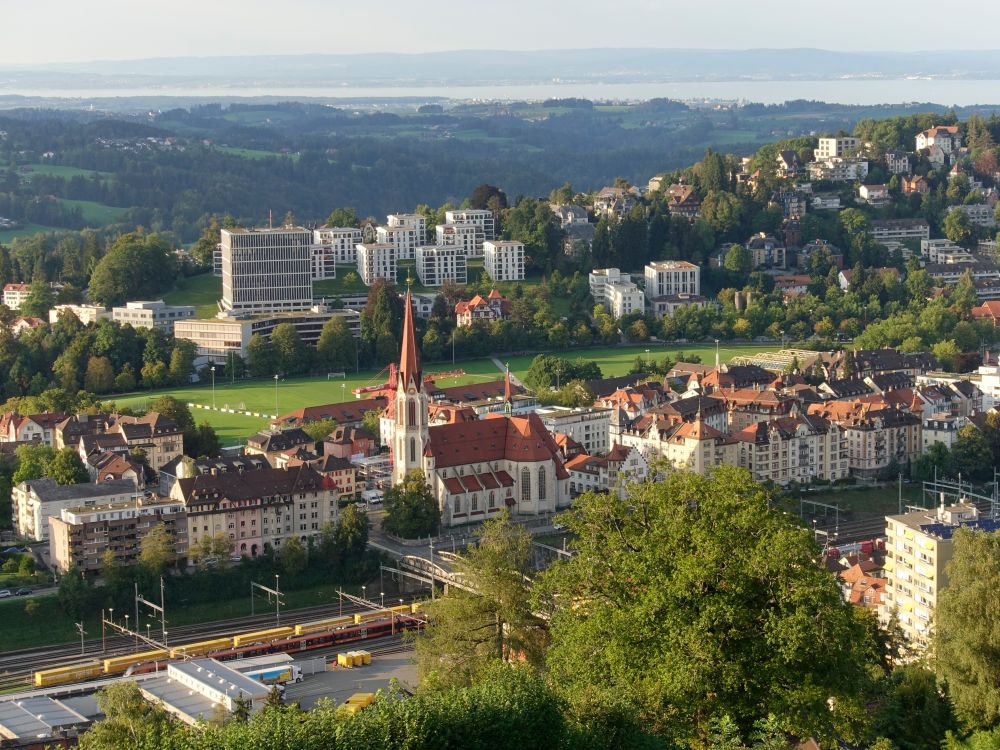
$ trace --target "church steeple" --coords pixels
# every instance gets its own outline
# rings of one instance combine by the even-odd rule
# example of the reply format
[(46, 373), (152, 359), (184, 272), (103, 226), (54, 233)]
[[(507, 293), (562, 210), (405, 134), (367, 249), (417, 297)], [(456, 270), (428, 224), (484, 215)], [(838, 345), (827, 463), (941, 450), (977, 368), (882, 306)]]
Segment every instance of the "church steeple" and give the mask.
[(506, 365), (505, 378), (504, 412), (507, 417), (512, 416), (512, 412), (513, 404), (511, 383), (510, 378), (509, 363)]
[(401, 386), (405, 391), (411, 384), (419, 390), (422, 383), (422, 375), (419, 354), (416, 344), (410, 291), (408, 286), (404, 303), (405, 307), (401, 353), (399, 371), (399, 382), (396, 386)]

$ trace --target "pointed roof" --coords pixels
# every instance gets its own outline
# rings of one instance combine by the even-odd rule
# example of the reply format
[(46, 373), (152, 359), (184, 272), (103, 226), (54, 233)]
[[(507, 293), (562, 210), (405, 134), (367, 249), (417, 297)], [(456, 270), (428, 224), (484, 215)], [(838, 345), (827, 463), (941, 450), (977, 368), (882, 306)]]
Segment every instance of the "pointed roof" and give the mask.
[(416, 344), (410, 291), (408, 287), (405, 299), (405, 312), (399, 372), (399, 383), (405, 388), (411, 383), (419, 390), (422, 386), (422, 375), (418, 349)]
[(507, 403), (512, 403), (512, 393), (510, 376), (509, 365), (505, 369), (505, 379), (504, 402)]

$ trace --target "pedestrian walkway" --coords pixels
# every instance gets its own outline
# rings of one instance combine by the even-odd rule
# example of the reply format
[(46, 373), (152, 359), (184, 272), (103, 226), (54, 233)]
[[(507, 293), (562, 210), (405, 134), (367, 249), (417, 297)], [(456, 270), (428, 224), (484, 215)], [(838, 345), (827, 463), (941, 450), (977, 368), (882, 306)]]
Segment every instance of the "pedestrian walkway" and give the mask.
[[(507, 369), (505, 364), (500, 361), (497, 357), (491, 357), (491, 360), (498, 369), (502, 372), (506, 372)], [(524, 385), (512, 371), (509, 376), (513, 385), (524, 388)]]

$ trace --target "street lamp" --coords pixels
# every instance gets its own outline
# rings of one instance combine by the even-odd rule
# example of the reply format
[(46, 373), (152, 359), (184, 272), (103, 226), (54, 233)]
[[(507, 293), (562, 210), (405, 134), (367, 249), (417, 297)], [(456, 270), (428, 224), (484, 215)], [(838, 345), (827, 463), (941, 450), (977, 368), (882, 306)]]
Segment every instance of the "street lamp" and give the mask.
[(215, 392), (215, 365), (212, 365), (211, 368), (212, 392), (212, 407), (214, 411), (216, 407)]
[(384, 609), (384, 592), (380, 592), (380, 604)]
[(273, 376), (275, 383), (275, 417), (279, 416), (278, 415), (278, 386), (279, 376), (277, 373)]
[(363, 593), (363, 597), (361, 597), (367, 601), (366, 596), (366, 588), (367, 588), (364, 584), (362, 587)]

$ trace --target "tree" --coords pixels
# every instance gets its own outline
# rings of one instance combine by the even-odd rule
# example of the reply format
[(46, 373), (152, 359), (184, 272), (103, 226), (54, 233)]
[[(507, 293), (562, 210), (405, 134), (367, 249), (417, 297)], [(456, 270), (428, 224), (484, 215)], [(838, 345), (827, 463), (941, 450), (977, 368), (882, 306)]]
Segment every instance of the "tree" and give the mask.
[(97, 704), (105, 718), (79, 737), (79, 747), (83, 750), (105, 750), (146, 747), (175, 747), (174, 741), (170, 739), (173, 734), (182, 732), (181, 728), (172, 721), (161, 706), (146, 701), (135, 682), (125, 681), (112, 683), (97, 692)]
[(66, 447), (55, 452), (46, 469), (46, 474), (61, 485), (69, 485), (90, 482), (90, 476), (77, 451), (70, 447)]
[(367, 548), (369, 531), (367, 515), (354, 504), (350, 503), (341, 510), (335, 529), (334, 540), (339, 560), (342, 564), (359, 561), (364, 555)]
[(402, 483), (394, 486), (386, 492), (384, 502), (386, 513), (382, 526), (385, 531), (400, 537), (410, 539), (437, 534), (440, 523), (440, 511), (437, 501), (432, 494), (422, 471), (417, 470), (407, 474)]
[(934, 646), (936, 673), (946, 685), (957, 716), (967, 729), (989, 729), (1000, 723), (1000, 687), (994, 677), (1000, 672), (1000, 655), (994, 647), (1000, 637), (1000, 600), (994, 595), (1000, 585), (1000, 535), (962, 528), (955, 531), (953, 542), (953, 556), (946, 568), (949, 584), (940, 591), (935, 615)]
[(194, 342), (178, 338), (171, 353), (168, 370), (170, 381), (176, 385), (188, 385), (191, 381), (191, 374), (194, 367), (194, 362), (197, 352), (197, 348)]
[(984, 480), (992, 479), (994, 465), (990, 445), (985, 434), (975, 424), (967, 424), (960, 429), (951, 450), (951, 455), (953, 470), (964, 478)]
[(166, 395), (162, 395), (153, 400), (149, 407), (149, 413), (157, 413), (171, 419), (184, 433), (191, 432), (195, 426), (194, 420), (191, 414), (189, 407), (172, 396)]
[(99, 394), (106, 393), (112, 390), (115, 384), (114, 372), (110, 360), (106, 357), (92, 357), (88, 359), (87, 368), (84, 377), (84, 389), (93, 393)]
[(12, 476), (12, 483), (16, 485), (24, 481), (41, 478), (47, 474), (48, 468), (54, 456), (54, 451), (50, 446), (42, 444), (30, 444), (18, 446), (15, 450), (17, 462), (17, 467)]
[(20, 310), (22, 316), (27, 316), (43, 318), (47, 318), (48, 311), (52, 308), (55, 303), (55, 296), (51, 287), (46, 281), (38, 279), (34, 281), (31, 286), (28, 296), (22, 304)]
[(732, 244), (726, 254), (724, 260), (724, 267), (728, 270), (737, 274), (742, 278), (749, 274), (752, 269), (752, 259), (750, 251), (743, 245), (739, 244)]
[(448, 594), (427, 607), (427, 615), (434, 620), (435, 626), (423, 632), (417, 639), (417, 658), (420, 671), (424, 677), (431, 676), (437, 684), (471, 684), (475, 676), (489, 663), (525, 659), (535, 664), (541, 661), (545, 639), (543, 622), (533, 613), (530, 599), (531, 538), (521, 525), (513, 524), (505, 508), (499, 515), (483, 523), (478, 542), (457, 561), (455, 571), (476, 593), (452, 588)]
[(191, 255), (203, 266), (212, 268), (214, 264), (214, 254), (220, 242), (221, 232), (221, 226), (218, 217), (212, 216), (209, 223), (205, 228), (199, 238), (191, 248)]
[(325, 323), (317, 343), (317, 358), (319, 365), (329, 371), (336, 370), (348, 371), (357, 367), (357, 342), (347, 324), (345, 317), (337, 315)]
[(24, 608), (24, 613), (28, 618), (33, 619), (38, 612), (40, 608), (36, 600), (32, 598), (27, 601)]
[(946, 370), (954, 370), (957, 359), (961, 354), (961, 352), (953, 338), (936, 342), (932, 348), (932, 352)]
[(472, 192), (470, 198), (470, 208), (482, 210), (492, 208), (491, 203), (491, 198), (500, 209), (506, 209), (508, 206), (507, 196), (503, 190), (495, 186), (487, 184), (483, 184), (476, 187)]
[(358, 226), (358, 218), (355, 209), (351, 207), (341, 207), (333, 210), (328, 217), (326, 222), (328, 226), (350, 228)]
[(722, 235), (728, 235), (739, 226), (742, 218), (742, 205), (739, 199), (731, 193), (712, 191), (707, 194), (700, 209), (700, 216), (713, 230)]
[(300, 573), (305, 569), (307, 562), (307, 553), (301, 541), (297, 537), (291, 536), (284, 540), (281, 546), (279, 558), (283, 572), (287, 575), (294, 577)]
[(362, 416), (362, 425), (377, 441), (380, 437), (380, 424), (381, 412), (377, 410), (367, 410)]
[(973, 235), (973, 228), (968, 216), (957, 207), (950, 210), (945, 217), (942, 225), (942, 229), (946, 237), (957, 244), (966, 244)]
[(102, 259), (97, 264), (91, 277), (88, 289), (92, 299), (105, 306), (118, 305), (129, 299), (148, 299), (172, 286), (177, 274), (177, 264), (170, 244), (155, 234), (150, 235), (134, 232), (121, 236)]
[(535, 586), (538, 611), (549, 615), (552, 644), (547, 653), (548, 670), (570, 700), (586, 694), (609, 700), (626, 693), (636, 708), (638, 720), (674, 744), (694, 746), (705, 739), (713, 722), (727, 715), (746, 733), (768, 708), (783, 731), (823, 739), (858, 737), (868, 683), (870, 636), (843, 601), (832, 578), (815, 563), (819, 552), (808, 531), (769, 507), (769, 494), (742, 469), (721, 467), (709, 476), (668, 470), (659, 482), (630, 485), (628, 498), (590, 492), (579, 497), (564, 522), (577, 536), (574, 556), (543, 573)]
[(320, 420), (312, 421), (302, 425), (302, 429), (314, 440), (318, 442), (321, 441), (331, 433), (337, 427), (337, 422), (333, 419)]
[(890, 739), (898, 750), (937, 750), (946, 734), (957, 729), (951, 706), (933, 672), (919, 665), (911, 664), (897, 667), (882, 683), (882, 694), (878, 712), (874, 721), (873, 731), (877, 735)]
[(222, 448), (220, 439), (210, 423), (202, 421), (193, 432), (184, 433), (183, 439), (185, 454), (196, 457), (218, 455)]
[(259, 334), (252, 334), (247, 349), (247, 366), (250, 373), (253, 377), (269, 377), (280, 372), (280, 359), (273, 346), (271, 341), (265, 339)]
[(302, 341), (297, 329), (289, 323), (282, 323), (274, 328), (271, 339), (271, 344), (276, 356), (280, 373), (293, 374), (305, 372), (310, 368), (310, 358), (308, 350)]
[(173, 544), (172, 539), (164, 523), (161, 522), (152, 527), (140, 541), (140, 548), (139, 563), (154, 577), (161, 575), (173, 557)]

